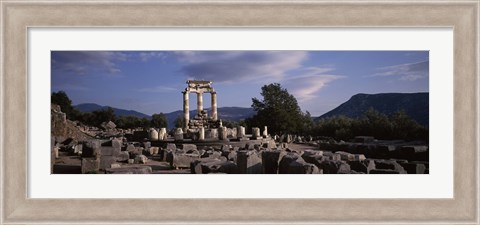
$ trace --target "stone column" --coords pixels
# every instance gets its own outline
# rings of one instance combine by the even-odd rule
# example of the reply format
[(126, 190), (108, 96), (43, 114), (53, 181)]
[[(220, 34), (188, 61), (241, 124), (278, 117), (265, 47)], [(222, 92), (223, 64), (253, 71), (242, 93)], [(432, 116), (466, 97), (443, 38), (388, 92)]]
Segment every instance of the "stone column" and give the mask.
[(252, 130), (252, 137), (255, 138), (259, 138), (260, 136), (260, 128), (256, 127), (253, 127)]
[(212, 119), (216, 121), (217, 119), (217, 97), (216, 92), (212, 92), (211, 95), (211, 99)]
[(201, 127), (199, 130), (199, 141), (204, 141), (205, 139), (205, 131), (204, 127)]
[(245, 137), (245, 127), (242, 126), (238, 126), (237, 129), (237, 138), (241, 138)]
[(226, 127), (220, 127), (219, 130), (219, 139), (222, 140), (228, 140), (228, 136), (227, 129)]
[(183, 97), (184, 103), (183, 101), (184, 118), (185, 122), (184, 127), (186, 129), (188, 128), (189, 118), (190, 118), (189, 111), (189, 93), (188, 91), (185, 91), (181, 93), (183, 93)]
[(200, 114), (203, 110), (203, 93), (199, 92), (201, 93), (197, 93), (197, 113), (199, 113)]

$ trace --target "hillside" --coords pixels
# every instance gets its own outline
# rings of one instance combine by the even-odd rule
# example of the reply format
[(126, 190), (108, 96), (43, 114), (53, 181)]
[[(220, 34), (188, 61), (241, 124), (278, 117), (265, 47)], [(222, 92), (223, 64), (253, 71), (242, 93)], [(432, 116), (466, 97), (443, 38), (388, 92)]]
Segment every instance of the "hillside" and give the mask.
[[(116, 116), (135, 116), (140, 118), (144, 118), (151, 119), (151, 116), (143, 113), (132, 110), (128, 110), (111, 107), (113, 109)], [(92, 112), (98, 110), (105, 109), (109, 109), (107, 108), (111, 106), (102, 106), (97, 104), (91, 103), (85, 103), (83, 104), (75, 105), (74, 108), (82, 112)]]
[(403, 110), (413, 119), (423, 126), (428, 126), (429, 118), (429, 93), (384, 93), (380, 94), (357, 94), (351, 97), (350, 99), (334, 109), (315, 119), (317, 120), (330, 117), (342, 115), (353, 118), (360, 118), (370, 107), (386, 115), (390, 115), (398, 111)]

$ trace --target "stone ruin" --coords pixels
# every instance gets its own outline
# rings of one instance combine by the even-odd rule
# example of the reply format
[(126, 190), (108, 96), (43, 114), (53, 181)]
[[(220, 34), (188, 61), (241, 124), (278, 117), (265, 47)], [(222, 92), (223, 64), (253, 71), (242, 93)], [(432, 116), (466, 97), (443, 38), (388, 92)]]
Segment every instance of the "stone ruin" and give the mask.
[[(184, 93), (184, 113), (185, 123), (183, 128), (178, 128), (170, 135), (165, 128), (145, 130), (135, 130), (127, 131), (120, 136), (105, 137), (97, 133), (94, 138), (86, 140), (74, 132), (67, 132), (64, 128), (69, 126), (69, 122), (57, 107), (52, 107), (52, 145), (51, 153), (52, 173), (86, 173), (131, 174), (167, 173), (172, 174), (186, 173), (199, 174), (215, 173), (228, 174), (377, 174), (429, 174), (429, 154), (428, 144), (424, 143), (396, 141), (381, 141), (369, 136), (358, 136), (348, 142), (335, 140), (328, 137), (317, 137), (286, 134), (270, 136), (266, 125), (261, 129), (253, 126), (248, 134), (243, 126), (232, 128), (224, 127), (218, 118), (216, 94), (209, 81), (189, 81)], [(190, 119), (188, 96), (190, 92), (197, 93), (197, 109), (199, 114)], [(210, 116), (203, 109), (203, 93), (212, 93), (212, 107)], [(117, 131), (113, 122), (105, 122), (102, 126), (105, 131)]]

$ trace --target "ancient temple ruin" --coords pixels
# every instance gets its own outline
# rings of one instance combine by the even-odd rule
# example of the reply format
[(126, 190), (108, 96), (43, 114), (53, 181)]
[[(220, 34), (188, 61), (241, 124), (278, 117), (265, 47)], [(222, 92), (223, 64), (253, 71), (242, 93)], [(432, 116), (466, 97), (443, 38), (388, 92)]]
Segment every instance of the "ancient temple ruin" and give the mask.
[[(183, 100), (184, 122), (185, 120), (184, 127), (185, 130), (189, 129), (210, 128), (217, 128), (221, 125), (217, 115), (217, 99), (216, 92), (211, 85), (212, 81), (189, 80), (186, 82), (188, 86), (183, 93)], [(197, 93), (197, 115), (190, 119), (189, 98), (189, 93)], [(203, 93), (211, 93), (211, 115), (209, 116), (207, 111), (203, 109)]]

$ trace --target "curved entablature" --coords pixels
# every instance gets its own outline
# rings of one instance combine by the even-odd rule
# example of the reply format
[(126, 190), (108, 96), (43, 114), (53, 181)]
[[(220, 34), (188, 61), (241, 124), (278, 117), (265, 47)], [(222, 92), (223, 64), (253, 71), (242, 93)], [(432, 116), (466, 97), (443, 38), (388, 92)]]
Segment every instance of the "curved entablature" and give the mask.
[(187, 87), (185, 90), (186, 92), (197, 93), (213, 93), (216, 91), (211, 87), (212, 81), (194, 80), (189, 80), (186, 82), (188, 86)]

